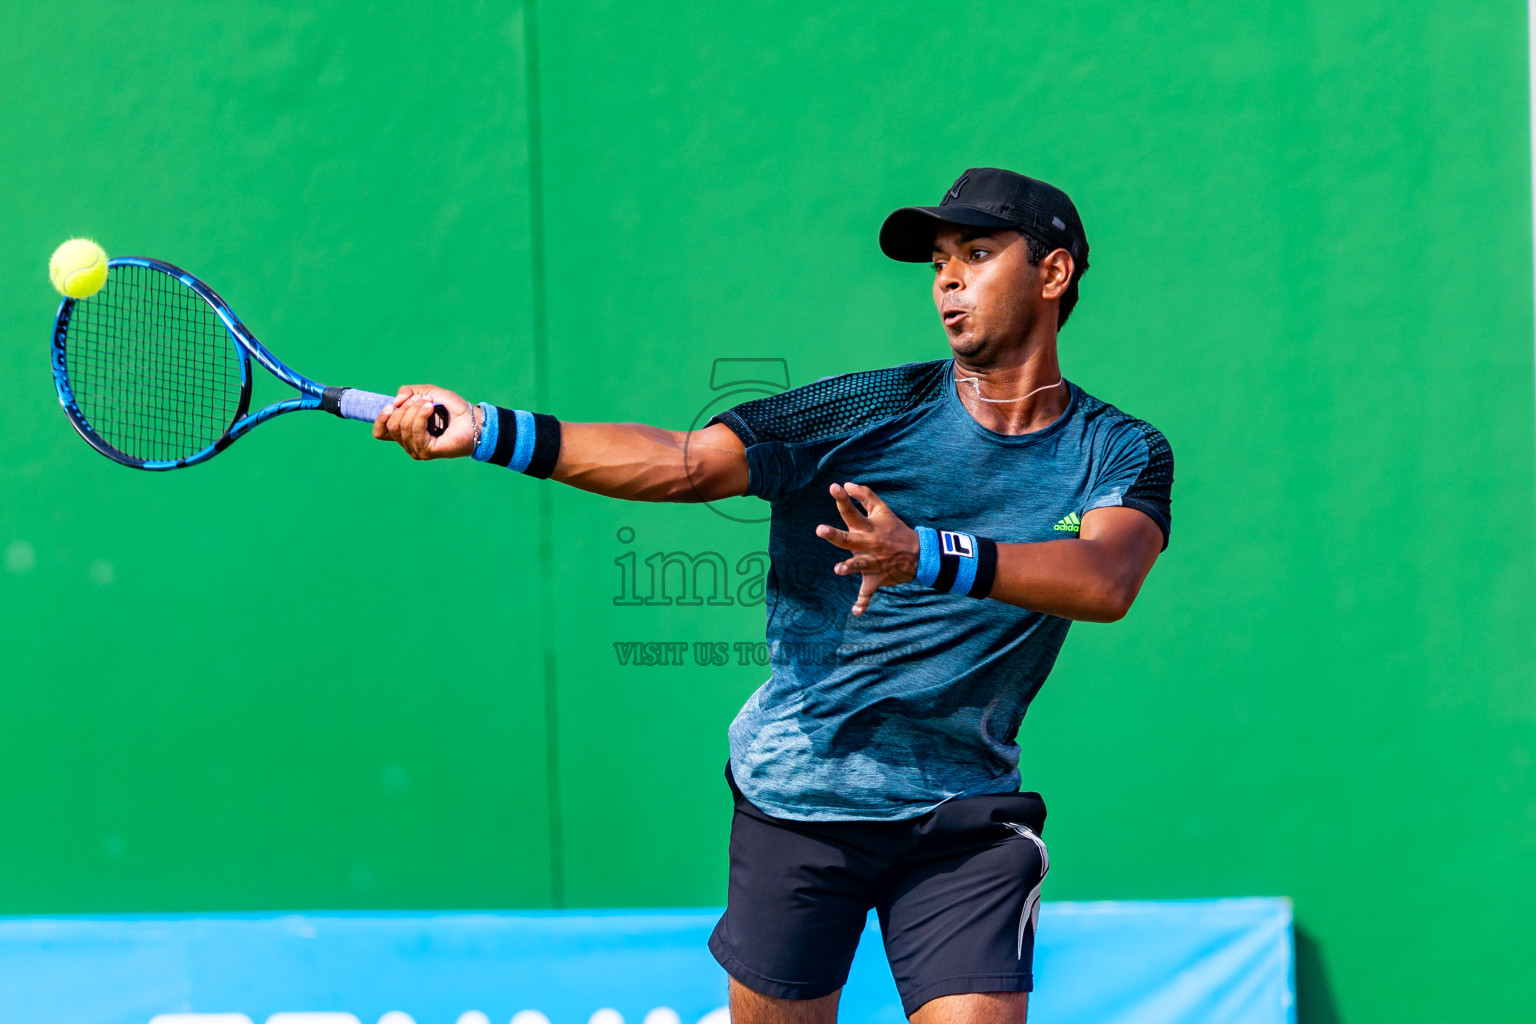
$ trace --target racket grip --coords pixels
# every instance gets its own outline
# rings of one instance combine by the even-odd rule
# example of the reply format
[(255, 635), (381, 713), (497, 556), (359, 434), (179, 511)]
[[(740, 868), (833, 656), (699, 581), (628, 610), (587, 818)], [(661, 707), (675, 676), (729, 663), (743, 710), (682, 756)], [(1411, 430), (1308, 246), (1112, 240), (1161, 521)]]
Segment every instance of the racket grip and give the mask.
[[(353, 388), (326, 388), (321, 403), (321, 408), (342, 418), (373, 423), (384, 408), (394, 402), (394, 397)], [(429, 434), (435, 437), (443, 434), (448, 426), (450, 415), (444, 404), (436, 403), (427, 427)]]

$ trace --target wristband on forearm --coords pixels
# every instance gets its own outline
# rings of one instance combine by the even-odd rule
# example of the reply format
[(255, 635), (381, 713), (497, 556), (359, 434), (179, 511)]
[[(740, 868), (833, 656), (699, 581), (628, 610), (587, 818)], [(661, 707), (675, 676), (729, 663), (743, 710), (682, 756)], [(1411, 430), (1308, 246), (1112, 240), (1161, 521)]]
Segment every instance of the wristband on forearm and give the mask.
[(521, 473), (543, 479), (551, 476), (558, 458), (561, 440), (560, 422), (553, 416), (518, 410), (509, 410), (486, 403), (480, 403), (483, 420), (478, 442), (473, 452), (474, 460), (506, 467)]
[(940, 591), (980, 598), (987, 597), (994, 583), (997, 564), (997, 543), (989, 538), (919, 526), (916, 531), (919, 536), (919, 559), (915, 581), (923, 585)]

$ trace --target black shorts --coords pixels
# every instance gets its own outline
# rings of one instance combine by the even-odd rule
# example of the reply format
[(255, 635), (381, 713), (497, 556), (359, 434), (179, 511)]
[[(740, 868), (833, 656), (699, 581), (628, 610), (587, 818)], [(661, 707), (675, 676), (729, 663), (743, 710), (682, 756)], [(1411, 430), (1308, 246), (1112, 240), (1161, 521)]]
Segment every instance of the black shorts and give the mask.
[(735, 798), (729, 853), (728, 906), (709, 940), (710, 951), (733, 978), (758, 993), (781, 998), (812, 1000), (843, 987), (870, 907), (877, 911), (887, 955), (907, 1016), (934, 997), (959, 993), (1031, 991), (1035, 925), (1041, 884), (1049, 867), (1041, 836), (1046, 806), (1037, 793), (1012, 793), (950, 800), (919, 817), (897, 821), (795, 821), (769, 816), (741, 796), (727, 765), (726, 775)]

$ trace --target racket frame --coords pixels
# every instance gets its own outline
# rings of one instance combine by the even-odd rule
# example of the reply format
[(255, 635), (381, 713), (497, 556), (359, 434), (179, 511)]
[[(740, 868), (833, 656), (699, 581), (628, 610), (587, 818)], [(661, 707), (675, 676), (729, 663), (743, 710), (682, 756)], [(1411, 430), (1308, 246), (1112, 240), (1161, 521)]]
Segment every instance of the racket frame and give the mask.
[[(93, 429), (81, 411), (69, 381), (66, 362), (68, 326), (77, 302), (90, 300), (63, 299), (56, 315), (51, 345), (52, 369), (56, 394), (72, 425), (85, 441), (102, 454), (124, 466), (160, 472), (205, 462), (258, 424), (293, 411), (323, 409), (336, 413), (336, 399), (345, 388), (329, 388), (291, 369), (269, 352), (211, 287), (193, 275), (167, 262), (147, 257), (117, 257), (108, 260), (108, 268), (130, 266), (148, 268), (176, 278), (210, 305), (225, 327), (234, 346), (241, 373), (241, 391), (235, 417), (222, 436), (202, 450), (174, 460), (144, 460), (116, 450)], [(250, 413), (249, 409), (252, 386), (251, 362), (253, 358), (274, 376), (298, 390), (301, 396), (276, 402)]]

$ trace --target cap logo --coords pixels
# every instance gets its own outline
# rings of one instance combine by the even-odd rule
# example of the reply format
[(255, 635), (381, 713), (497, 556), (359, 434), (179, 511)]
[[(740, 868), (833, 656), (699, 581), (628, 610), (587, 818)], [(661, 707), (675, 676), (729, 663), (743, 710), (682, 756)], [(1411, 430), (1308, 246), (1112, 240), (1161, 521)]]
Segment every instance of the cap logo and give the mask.
[(941, 206), (946, 204), (952, 200), (957, 200), (960, 196), (961, 191), (967, 182), (969, 175), (964, 173), (954, 184), (940, 203)]
[(1066, 231), (1066, 224), (1058, 217), (1052, 217), (1052, 224), (1059, 230)]

